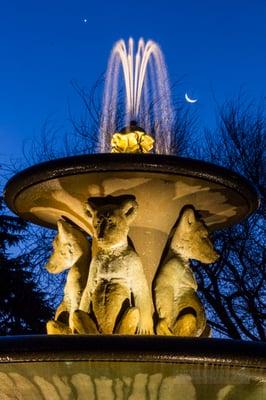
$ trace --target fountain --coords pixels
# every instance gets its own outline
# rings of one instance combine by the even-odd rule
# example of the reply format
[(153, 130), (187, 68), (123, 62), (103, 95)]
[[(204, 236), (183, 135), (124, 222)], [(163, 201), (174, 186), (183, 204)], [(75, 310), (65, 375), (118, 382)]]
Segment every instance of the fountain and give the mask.
[[(55, 312), (55, 318), (47, 323), (48, 336), (6, 339), (0, 342), (0, 376), (6, 398), (11, 399), (15, 391), (24, 398), (45, 399), (89, 398), (94, 399), (173, 399), (177, 390), (183, 399), (234, 399), (239, 397), (259, 399), (263, 392), (263, 344), (211, 339), (203, 307), (196, 293), (197, 285), (189, 266), (189, 260), (195, 259), (208, 264), (214, 262), (218, 257), (209, 238), (209, 232), (238, 223), (258, 207), (257, 193), (246, 179), (227, 169), (197, 160), (187, 159), (171, 155), (171, 133), (173, 117), (167, 73), (162, 53), (158, 45), (151, 40), (146, 43), (141, 39), (135, 52), (132, 38), (127, 46), (122, 40), (115, 44), (108, 65), (100, 130), (100, 153), (59, 159), (33, 166), (19, 173), (8, 182), (5, 192), (5, 199), (10, 209), (26, 220), (58, 231), (53, 244), (54, 250), (46, 267), (53, 274), (69, 268), (63, 301)], [(117, 109), (118, 95), (121, 90), (126, 94), (123, 116), (118, 125)], [(122, 73), (125, 83), (120, 87)], [(253, 395), (258, 397), (245, 397), (245, 393)]]
[[(122, 113), (125, 126), (129, 127), (131, 121), (135, 121), (147, 132), (153, 131), (155, 142), (155, 147), (156, 153), (165, 154), (169, 154), (171, 150), (171, 135), (173, 119), (174, 114), (171, 102), (170, 86), (169, 84), (167, 70), (163, 55), (158, 44), (150, 40), (145, 44), (144, 39), (139, 40), (136, 53), (134, 56), (134, 41), (130, 37), (127, 50), (124, 40), (118, 41), (114, 46), (109, 60), (106, 77), (103, 99), (102, 115), (100, 129), (100, 152), (110, 152), (110, 147), (111, 139), (117, 127), (117, 121), (116, 123), (118, 96), (120, 90), (124, 89), (125, 93), (125, 108)], [(121, 89), (118, 82), (122, 82), (122, 87)]]

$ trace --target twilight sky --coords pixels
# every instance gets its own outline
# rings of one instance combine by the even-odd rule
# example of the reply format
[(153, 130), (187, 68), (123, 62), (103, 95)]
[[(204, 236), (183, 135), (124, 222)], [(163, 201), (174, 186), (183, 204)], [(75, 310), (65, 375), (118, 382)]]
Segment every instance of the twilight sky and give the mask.
[(58, 127), (68, 130), (68, 104), (75, 115), (79, 115), (80, 101), (73, 89), (70, 82), (74, 80), (89, 88), (105, 70), (109, 53), (114, 42), (120, 38), (153, 39), (161, 45), (168, 67), (171, 82), (182, 79), (178, 92), (198, 97), (200, 101), (190, 107), (197, 107), (201, 126), (212, 126), (214, 119), (215, 105), (213, 97), (219, 102), (239, 92), (241, 87), (251, 96), (260, 99), (266, 97), (266, 0), (260, 0), (137, 0), (133, 1), (59, 0), (1, 0), (0, 5), (0, 162), (21, 154), (23, 143), (28, 140), (37, 137), (44, 122), (48, 117)]

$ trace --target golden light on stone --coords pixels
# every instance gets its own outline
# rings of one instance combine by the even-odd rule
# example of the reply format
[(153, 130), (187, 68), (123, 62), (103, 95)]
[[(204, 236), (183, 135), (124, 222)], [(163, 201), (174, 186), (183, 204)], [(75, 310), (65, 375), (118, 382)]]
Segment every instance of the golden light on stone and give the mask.
[[(217, 176), (217, 167), (203, 162), (156, 154), (139, 154), (135, 148), (135, 154), (103, 154), (75, 157), (51, 161), (24, 171), (13, 179), (6, 190), (6, 197), (12, 209), (25, 219), (59, 229), (53, 244), (53, 252), (46, 266), (48, 271), (55, 274), (68, 270), (63, 300), (55, 312), (54, 318), (47, 323), (48, 334), (131, 335), (188, 336), (192, 337), (209, 336), (210, 332), (206, 319), (204, 307), (197, 294), (197, 283), (190, 267), (190, 261), (195, 260), (208, 264), (215, 262), (217, 255), (209, 238), (207, 227), (212, 231), (237, 222), (257, 207), (257, 195), (244, 179), (220, 167)], [(130, 137), (138, 132), (144, 138), (148, 135), (133, 121), (128, 127), (119, 132), (120, 137)], [(127, 151), (133, 147), (126, 143), (122, 150)], [(235, 191), (235, 181), (240, 183)]]
[(153, 149), (154, 139), (150, 135), (143, 131), (137, 130), (132, 131), (123, 133), (119, 132), (114, 134), (111, 141), (111, 147), (112, 145), (111, 153), (149, 153)]

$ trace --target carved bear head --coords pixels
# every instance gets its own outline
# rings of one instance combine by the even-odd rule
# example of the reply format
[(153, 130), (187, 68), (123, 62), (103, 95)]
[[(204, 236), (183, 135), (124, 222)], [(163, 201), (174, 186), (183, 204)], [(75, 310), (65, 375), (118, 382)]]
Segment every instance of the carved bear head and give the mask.
[(204, 223), (201, 219), (197, 217), (194, 208), (191, 206), (187, 206), (182, 209), (178, 220), (176, 229), (173, 236), (170, 247), (174, 252), (187, 259), (193, 259), (207, 264), (217, 261), (218, 255), (214, 249), (209, 237), (208, 231)]
[(53, 252), (47, 264), (46, 265), (46, 269), (51, 273), (59, 273), (63, 271), (72, 267), (82, 255), (88, 252), (89, 248), (89, 243), (87, 239), (86, 234), (77, 227), (66, 221), (61, 218), (57, 223), (58, 229), (58, 233), (55, 238), (53, 242)]
[(102, 248), (115, 248), (127, 243), (127, 237), (130, 223), (132, 222), (135, 217), (137, 208), (138, 206), (134, 196), (130, 195), (124, 195), (122, 196), (92, 197), (88, 199), (87, 206), (87, 213), (92, 220), (93, 230), (93, 240)]

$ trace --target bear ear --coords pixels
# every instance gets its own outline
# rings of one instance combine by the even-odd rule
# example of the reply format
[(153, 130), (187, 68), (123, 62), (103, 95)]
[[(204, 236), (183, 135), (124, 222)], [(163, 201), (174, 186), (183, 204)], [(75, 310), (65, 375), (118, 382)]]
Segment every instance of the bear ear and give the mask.
[(68, 225), (68, 223), (62, 218), (57, 221), (58, 232), (58, 236), (59, 236), (62, 241), (63, 239), (63, 241), (67, 239)]
[(186, 231), (188, 228), (189, 230), (191, 226), (195, 224), (196, 220), (195, 212), (193, 208), (191, 207), (186, 207), (182, 212), (180, 217), (180, 221), (179, 224), (182, 230)]
[(129, 200), (125, 200), (122, 204), (122, 210), (124, 214), (129, 221), (131, 221), (135, 218), (138, 206), (138, 205), (136, 201), (132, 199), (127, 199)]
[(91, 202), (89, 198), (86, 204), (86, 208), (87, 214), (90, 218), (93, 218), (93, 216), (95, 212), (95, 206), (92, 201)]

